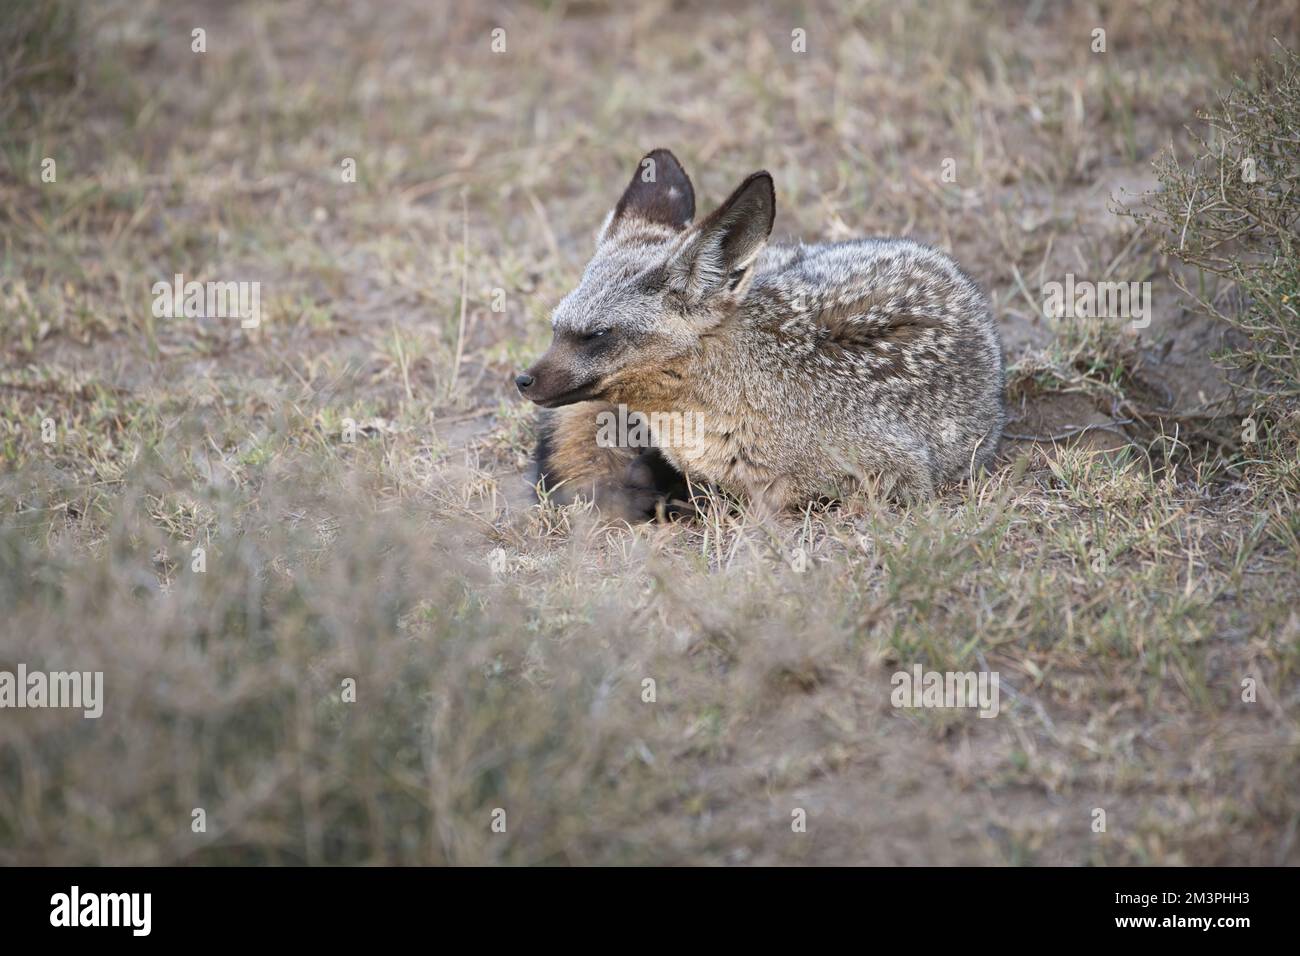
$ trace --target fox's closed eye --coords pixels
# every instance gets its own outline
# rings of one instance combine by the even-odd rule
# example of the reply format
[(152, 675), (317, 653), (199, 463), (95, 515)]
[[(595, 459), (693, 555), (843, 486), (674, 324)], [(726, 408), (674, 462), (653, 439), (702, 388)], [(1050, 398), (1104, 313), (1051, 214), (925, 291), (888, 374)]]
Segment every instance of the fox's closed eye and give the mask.
[(592, 331), (583, 336), (584, 340), (593, 340), (606, 335), (611, 331), (609, 327), (604, 327)]

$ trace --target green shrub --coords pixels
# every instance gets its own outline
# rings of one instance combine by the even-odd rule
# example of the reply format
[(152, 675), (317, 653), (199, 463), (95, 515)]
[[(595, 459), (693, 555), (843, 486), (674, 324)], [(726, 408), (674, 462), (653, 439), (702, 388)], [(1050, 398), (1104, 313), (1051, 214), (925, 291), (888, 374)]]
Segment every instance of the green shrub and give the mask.
[(1300, 190), (1300, 55), (1284, 49), (1260, 69), (1253, 83), (1241, 81), (1211, 109), (1198, 115), (1206, 130), (1193, 134), (1196, 156), (1181, 164), (1172, 149), (1155, 162), (1160, 187), (1136, 216), (1160, 232), (1160, 251), (1195, 271), (1175, 274), (1175, 280), (1202, 310), (1238, 331), (1218, 357), (1234, 373), (1234, 383), (1242, 400), (1242, 459), (1263, 466), (1264, 477), (1292, 492), (1300, 485), (1296, 434), (1300, 408)]

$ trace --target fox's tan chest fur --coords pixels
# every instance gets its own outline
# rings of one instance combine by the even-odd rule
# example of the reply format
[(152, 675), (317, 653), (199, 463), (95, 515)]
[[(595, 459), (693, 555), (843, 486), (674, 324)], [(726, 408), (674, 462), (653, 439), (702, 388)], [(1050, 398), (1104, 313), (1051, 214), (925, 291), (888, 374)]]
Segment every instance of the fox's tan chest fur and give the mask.
[(686, 443), (681, 447), (664, 446), (665, 456), (688, 477), (717, 484), (731, 492), (749, 494), (766, 489), (775, 478), (769, 469), (751, 458), (754, 442), (744, 415), (701, 411), (704, 424), (694, 442)]
[(651, 375), (625, 381), (617, 391), (616, 400), (626, 403), (629, 409), (645, 415), (666, 414), (700, 422), (700, 427), (685, 442), (673, 443), (670, 436), (654, 436), (665, 457), (693, 482), (713, 484), (730, 493), (781, 505), (788, 482), (774, 465), (766, 447), (765, 416), (747, 405), (737, 387), (722, 401), (715, 392), (718, 381), (731, 379), (733, 371), (717, 360), (734, 349), (724, 341), (698, 354), (681, 360)]

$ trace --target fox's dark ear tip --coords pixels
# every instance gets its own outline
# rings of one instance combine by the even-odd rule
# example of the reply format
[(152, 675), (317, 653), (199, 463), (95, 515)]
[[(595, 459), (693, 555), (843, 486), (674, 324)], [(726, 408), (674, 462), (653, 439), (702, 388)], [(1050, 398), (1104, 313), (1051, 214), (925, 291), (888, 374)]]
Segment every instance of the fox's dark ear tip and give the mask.
[(693, 220), (695, 212), (695, 196), (691, 180), (683, 167), (671, 151), (663, 148), (656, 148), (642, 157), (614, 211), (610, 226), (625, 214), (634, 213), (644, 219), (680, 230)]
[(657, 147), (647, 152), (644, 158), (649, 159), (653, 159), (657, 162), (668, 161), (684, 171), (684, 168), (671, 149)]
[(766, 192), (772, 205), (776, 203), (774, 180), (771, 174), (765, 170), (759, 170), (749, 175), (740, 188), (742, 192), (752, 186), (756, 186)]

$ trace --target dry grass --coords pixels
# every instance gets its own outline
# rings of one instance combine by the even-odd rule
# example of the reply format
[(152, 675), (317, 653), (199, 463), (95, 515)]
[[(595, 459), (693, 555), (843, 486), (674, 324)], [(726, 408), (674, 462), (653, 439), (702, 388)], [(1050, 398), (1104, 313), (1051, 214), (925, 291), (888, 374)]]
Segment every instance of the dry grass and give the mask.
[[(0, 105), (0, 505), (0, 668), (104, 670), (107, 702), (98, 722), (58, 710), (0, 711), (0, 863), (1292, 863), (1300, 861), (1299, 519), (1291, 491), (1263, 483), (1232, 440), (1240, 425), (1227, 382), (1208, 357), (1224, 333), (1180, 298), (1157, 240), (1108, 208), (1153, 185), (1150, 162), (1222, 85), (1280, 39), (1296, 48), (1300, 25), (1289, 3), (931, 4), (723, 4), (702, 18), (675, 4), (111, 3), (43, 8), (32, 29), (8, 1)], [(778, 180), (778, 234), (828, 238), (902, 232), (949, 247), (991, 293), (1006, 339), (1013, 421), (1009, 439), (996, 470), (909, 511), (870, 496), (765, 524), (723, 503), (692, 523), (612, 527), (583, 506), (532, 505), (522, 479), (532, 415), (510, 390), (509, 373), (545, 346), (548, 311), (579, 274), (594, 229), (637, 156), (656, 144), (677, 150), (709, 202), (759, 166)], [(1038, 289), (1065, 273), (1154, 283), (1155, 318), (1141, 333), (1096, 320), (1045, 321)], [(1001, 716), (891, 708), (890, 674), (914, 665), (1002, 674)], [(263, 325), (152, 317), (150, 286), (179, 272), (188, 278), (262, 281)], [(808, 53), (789, 51), (793, 28), (807, 29)], [(193, 28), (207, 30), (207, 54), (190, 52)], [(808, 833), (791, 832), (792, 809), (808, 811)], [(1107, 53), (1088, 49), (1096, 26), (1107, 29)], [(1241, 701), (1243, 678), (1259, 681), (1257, 702)], [(490, 52), (495, 26), (506, 28), (507, 52)], [(357, 160), (357, 183), (340, 180), (344, 157)], [(57, 160), (57, 182), (41, 181), (43, 158)], [(195, 545), (206, 548), (206, 572), (190, 570)], [(1093, 808), (1107, 809), (1107, 832), (1093, 833)]]

